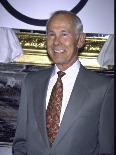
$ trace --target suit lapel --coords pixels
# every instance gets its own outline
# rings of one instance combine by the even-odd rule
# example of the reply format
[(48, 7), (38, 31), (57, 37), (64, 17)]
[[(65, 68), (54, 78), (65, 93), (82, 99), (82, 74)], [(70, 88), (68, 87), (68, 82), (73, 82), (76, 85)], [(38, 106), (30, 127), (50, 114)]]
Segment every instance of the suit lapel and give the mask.
[(66, 109), (61, 123), (60, 128), (55, 141), (53, 145), (54, 148), (55, 146), (67, 132), (70, 128), (72, 125), (72, 124), (75, 120), (78, 121), (79, 116), (80, 112), (83, 107), (88, 96), (88, 90), (84, 83), (83, 84), (83, 79), (84, 73), (83, 69), (80, 69), (79, 73), (75, 82), (75, 84), (69, 100), (69, 102)]
[(37, 81), (41, 81), (35, 86), (33, 93), (33, 98), (34, 110), (36, 121), (38, 125), (38, 127), (40, 131), (45, 143), (49, 146), (49, 145), (46, 129), (46, 109), (45, 111), (46, 107), (46, 100), (47, 88), (50, 76), (50, 70), (49, 73), (44, 74), (42, 79), (37, 79)]

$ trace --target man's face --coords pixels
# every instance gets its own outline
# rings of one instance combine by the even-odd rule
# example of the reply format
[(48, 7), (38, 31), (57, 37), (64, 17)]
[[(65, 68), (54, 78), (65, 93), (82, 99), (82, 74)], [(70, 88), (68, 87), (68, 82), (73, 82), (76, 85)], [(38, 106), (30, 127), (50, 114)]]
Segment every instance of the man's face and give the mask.
[(60, 68), (62, 68), (66, 69), (72, 65), (77, 59), (78, 55), (77, 51), (78, 43), (78, 39), (77, 35), (79, 35), (75, 33), (75, 29), (74, 24), (71, 17), (66, 15), (56, 15), (49, 24), (48, 26), (47, 39), (47, 47), (48, 53), (51, 58), (56, 65)]

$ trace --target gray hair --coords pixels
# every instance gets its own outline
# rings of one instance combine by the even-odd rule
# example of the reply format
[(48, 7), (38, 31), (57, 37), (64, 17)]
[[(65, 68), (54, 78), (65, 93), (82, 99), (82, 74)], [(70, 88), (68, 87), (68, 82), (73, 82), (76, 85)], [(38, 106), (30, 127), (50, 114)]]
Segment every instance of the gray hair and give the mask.
[(64, 15), (71, 16), (73, 21), (74, 21), (74, 23), (76, 30), (76, 34), (79, 34), (83, 32), (83, 25), (80, 18), (77, 16), (75, 16), (77, 15), (69, 11), (63, 10), (58, 10), (60, 11), (55, 11), (51, 16), (47, 22), (46, 27), (46, 28), (48, 32), (48, 27), (53, 18), (58, 15)]

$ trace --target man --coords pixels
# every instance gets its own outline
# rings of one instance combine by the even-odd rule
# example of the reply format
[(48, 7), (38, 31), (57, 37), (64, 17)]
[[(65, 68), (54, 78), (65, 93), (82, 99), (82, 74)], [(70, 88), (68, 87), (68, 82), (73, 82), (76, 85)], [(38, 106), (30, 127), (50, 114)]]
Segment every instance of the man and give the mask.
[[(84, 45), (85, 41), (85, 36), (83, 32), (83, 28), (80, 18), (68, 11), (62, 11), (62, 10), (54, 13), (48, 21), (47, 26), (47, 46), (48, 54), (55, 64), (53, 67), (47, 69), (43, 69), (38, 72), (34, 73), (29, 73), (25, 79), (23, 85), (21, 96), (21, 101), (19, 109), (18, 121), (15, 138), (14, 137), (13, 147), (14, 155), (95, 155), (104, 153), (113, 155), (113, 80), (108, 77), (101, 76), (94, 72), (88, 70), (84, 68), (81, 64), (78, 59), (78, 50)], [(50, 96), (52, 89), (56, 92), (53, 87), (57, 80), (57, 76), (58, 78), (60, 87), (60, 96), (62, 91), (61, 84), (63, 88), (63, 98), (57, 99), (56, 97), (57, 103), (56, 104)], [(59, 78), (57, 74), (58, 71), (62, 71), (63, 73), (62, 78)], [(55, 110), (55, 113), (53, 109), (60, 111), (60, 116)], [(51, 107), (52, 108), (48, 108), (50, 103), (49, 102), (53, 103)], [(62, 103), (59, 107), (59, 99)], [(58, 108), (52, 107), (57, 104)], [(57, 123), (54, 127), (53, 122), (56, 123), (57, 120)], [(60, 83), (62, 81), (63, 84)]]

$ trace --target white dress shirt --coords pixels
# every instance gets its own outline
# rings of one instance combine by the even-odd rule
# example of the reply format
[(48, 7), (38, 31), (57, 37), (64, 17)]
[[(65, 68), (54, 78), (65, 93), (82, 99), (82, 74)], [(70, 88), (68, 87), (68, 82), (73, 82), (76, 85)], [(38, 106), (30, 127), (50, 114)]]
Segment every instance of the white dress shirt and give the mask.
[[(71, 93), (75, 83), (76, 78), (78, 74), (80, 66), (80, 62), (77, 60), (73, 65), (63, 72), (67, 73), (62, 77), (63, 87), (63, 96), (62, 105), (60, 119), (60, 123), (61, 123), (63, 116), (69, 100)], [(59, 70), (55, 64), (55, 67), (51, 76), (49, 83), (47, 92), (46, 105), (46, 109), (47, 109), (48, 104), (51, 93), (53, 87), (56, 82), (58, 76), (57, 73)]]

